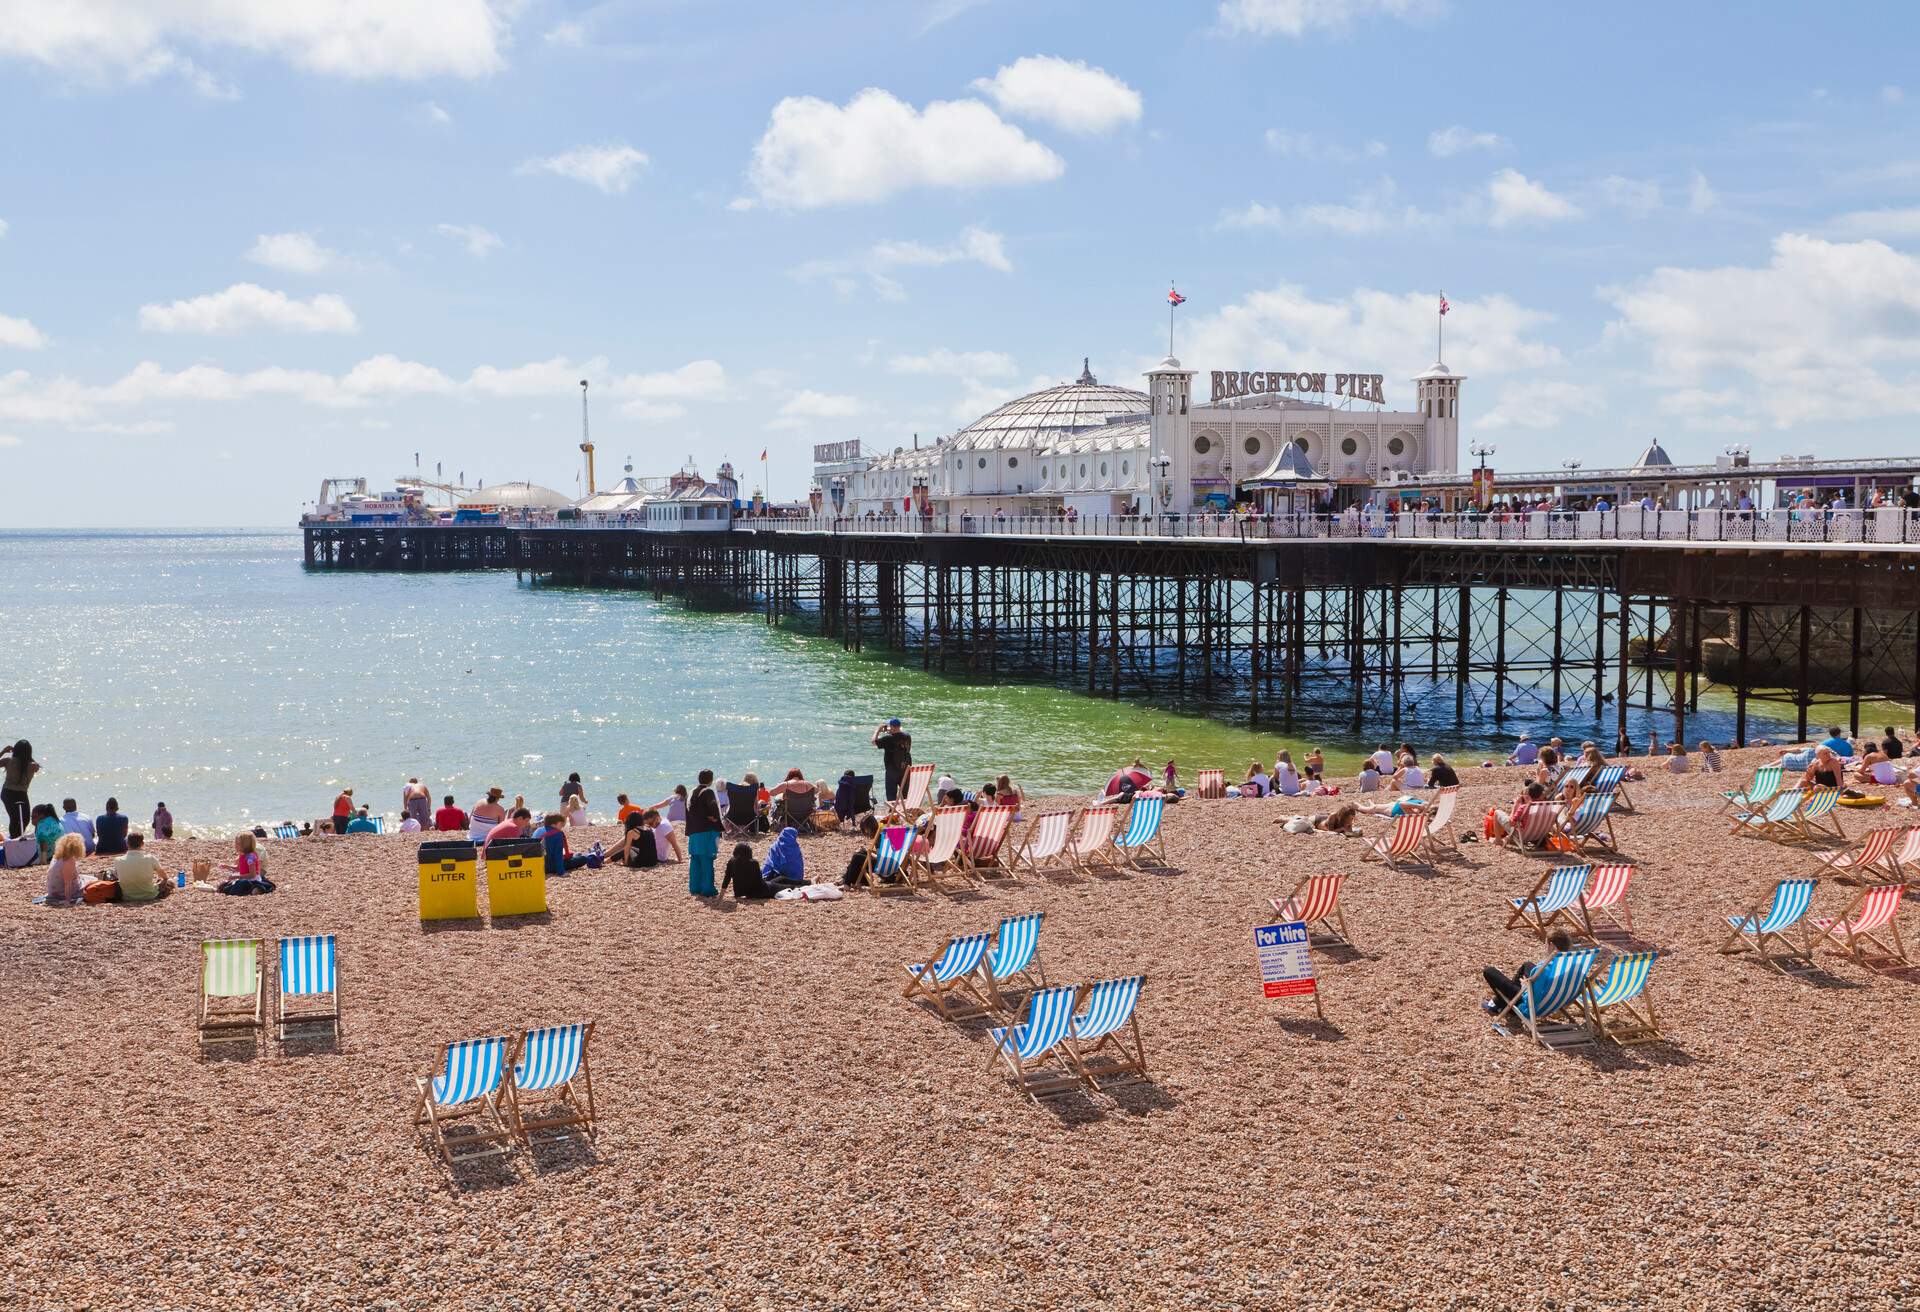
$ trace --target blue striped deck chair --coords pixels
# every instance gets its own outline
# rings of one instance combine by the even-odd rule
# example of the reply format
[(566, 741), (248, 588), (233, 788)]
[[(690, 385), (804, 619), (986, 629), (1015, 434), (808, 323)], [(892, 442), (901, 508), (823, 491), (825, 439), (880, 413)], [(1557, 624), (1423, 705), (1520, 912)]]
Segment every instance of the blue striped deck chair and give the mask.
[(875, 893), (913, 893), (913, 886), (907, 877), (906, 864), (916, 832), (910, 825), (883, 826), (876, 837), (874, 854), (864, 880), (865, 886)]
[(372, 815), (370, 818), (375, 827), (374, 831), (376, 835), (386, 835), (389, 831), (387, 821), (385, 815)]
[(1777, 764), (1758, 767), (1754, 779), (1744, 791), (1722, 791), (1723, 802), (1722, 813), (1731, 809), (1751, 811), (1766, 805), (1780, 789), (1784, 774), (1784, 768)]
[(1157, 864), (1164, 867), (1167, 863), (1161, 831), (1161, 823), (1166, 796), (1159, 792), (1135, 792), (1131, 803), (1126, 830), (1114, 838), (1114, 849), (1122, 864), (1138, 869), (1144, 856), (1151, 855)]
[(988, 1032), (994, 1048), (990, 1062), (1003, 1062), (1020, 1091), (1036, 1101), (1041, 1098), (1062, 1095), (1081, 1087), (1076, 1074), (1066, 1065), (1072, 1058), (1063, 1047), (1072, 1023), (1079, 992), (1073, 985), (1043, 989), (1029, 997), (1023, 1023), (993, 1028)]
[(1585, 992), (1597, 955), (1597, 948), (1584, 948), (1555, 954), (1536, 967), (1523, 982), (1518, 994), (1494, 1014), (1495, 1023), (1516, 1023), (1537, 1043), (1554, 1050), (1593, 1043), (1593, 1037), (1572, 1010)]
[[(1798, 837), (1811, 841), (1832, 837), (1845, 841), (1846, 836), (1839, 823), (1838, 803), (1840, 799), (1840, 789), (1821, 787), (1808, 792), (1801, 808), (1790, 820), (1790, 827)], [(1822, 820), (1831, 830), (1821, 826)]]
[(1635, 809), (1624, 788), (1624, 782), (1629, 767), (1622, 765), (1609, 765), (1592, 774), (1584, 785), (1586, 792), (1612, 796), (1621, 810), (1630, 811)]
[(1007, 996), (1009, 986), (1020, 985), (1032, 992), (1044, 987), (1046, 983), (1037, 952), (1039, 934), (1043, 925), (1044, 913), (1036, 912), (1027, 915), (1002, 919), (995, 936), (995, 942), (982, 961), (980, 972), (991, 1009), (1010, 1018), (1016, 1013)]
[(1721, 953), (1730, 954), (1753, 950), (1764, 961), (1782, 970), (1812, 968), (1812, 947), (1805, 922), (1817, 882), (1813, 877), (1779, 880), (1774, 889), (1770, 905), (1763, 915), (1757, 904), (1747, 915), (1730, 915), (1725, 918), (1732, 932), (1719, 949)]
[[(505, 1105), (512, 1129), (521, 1142), (531, 1148), (537, 1133), (555, 1140), (571, 1139), (570, 1129), (583, 1128), (588, 1139), (594, 1138), (596, 1127), (589, 1058), (594, 1021), (544, 1027), (526, 1032), (519, 1041), (511, 1065), (511, 1078), (505, 1089)], [(539, 1115), (529, 1118), (527, 1108), (546, 1103)]]
[[(340, 1021), (336, 942), (333, 935), (286, 937), (279, 939), (276, 1017), (276, 1036), (283, 1042), (289, 1040), (288, 1027), (325, 1027), (338, 1042)], [(304, 1032), (298, 1037), (312, 1037)]]
[(1793, 835), (1792, 823), (1804, 800), (1805, 794), (1800, 788), (1780, 791), (1770, 801), (1765, 810), (1736, 811), (1730, 832), (1752, 834), (1775, 839), (1787, 838)]
[(1524, 925), (1544, 940), (1556, 922), (1566, 920), (1570, 932), (1580, 934), (1582, 930), (1578, 915), (1578, 908), (1593, 866), (1589, 864), (1553, 868), (1542, 876), (1527, 896), (1509, 901), (1513, 909), (1505, 926), (1508, 930)]
[(256, 1043), (263, 1028), (264, 966), (260, 956), (261, 941), (254, 939), (204, 940), (200, 950), (201, 971), (198, 1040), (202, 1054), (212, 1044), (227, 1042)]
[(1556, 794), (1564, 790), (1568, 785), (1583, 786), (1592, 768), (1584, 763), (1570, 761), (1562, 764), (1551, 783), (1549, 792)]
[(1600, 846), (1617, 851), (1617, 842), (1611, 824), (1611, 813), (1617, 799), (1616, 793), (1596, 792), (1585, 796), (1573, 814), (1562, 823), (1562, 831), (1577, 853), (1584, 854), (1590, 846)]
[(272, 832), (274, 837), (281, 840), (292, 839), (297, 839), (300, 835), (299, 827), (294, 824), (283, 824), (274, 827)]
[[(434, 1150), (449, 1169), (460, 1162), (512, 1152), (516, 1132), (502, 1118), (503, 1083), (510, 1040), (503, 1035), (445, 1043), (442, 1047), (438, 1075), (415, 1078), (417, 1096), (413, 1119), (414, 1127), (426, 1126)], [(463, 1128), (469, 1132), (449, 1138), (447, 1130), (463, 1120), (476, 1122)]]
[(1652, 965), (1658, 956), (1654, 950), (1616, 956), (1609, 962), (1605, 971), (1590, 984), (1583, 1002), (1591, 1026), (1595, 1033), (1621, 1046), (1660, 1040), (1661, 1036), (1651, 1000), (1646, 991)]
[(1146, 977), (1137, 976), (1106, 980), (1083, 987), (1080, 993), (1080, 1012), (1074, 1016), (1066, 1047), (1075, 1067), (1088, 1084), (1098, 1089), (1103, 1079), (1119, 1083), (1139, 1082), (1147, 1077), (1144, 1048), (1137, 1021), (1137, 1002)]
[(902, 994), (907, 1000), (923, 995), (946, 1019), (964, 1019), (987, 1014), (992, 1008), (990, 1001), (981, 991), (975, 976), (986, 953), (989, 937), (986, 933), (949, 937), (936, 958), (924, 963), (910, 963), (904, 966), (911, 979)]

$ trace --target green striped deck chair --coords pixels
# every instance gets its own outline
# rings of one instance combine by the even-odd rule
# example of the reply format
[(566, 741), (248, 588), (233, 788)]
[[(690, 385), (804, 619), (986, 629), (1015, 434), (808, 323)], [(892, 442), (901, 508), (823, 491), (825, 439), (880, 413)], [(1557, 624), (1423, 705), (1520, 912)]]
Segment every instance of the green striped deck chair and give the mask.
[(1658, 955), (1653, 951), (1614, 956), (1603, 973), (1590, 983), (1583, 1000), (1592, 1031), (1617, 1044), (1626, 1045), (1657, 1041), (1662, 1038), (1651, 1000), (1646, 991), (1651, 968)]
[(1775, 794), (1764, 809), (1758, 808), (1735, 812), (1730, 832), (1754, 834), (1779, 841), (1792, 837), (1792, 826), (1805, 798), (1804, 790), (1790, 789)]
[(1744, 791), (1722, 791), (1723, 802), (1722, 813), (1732, 810), (1751, 811), (1767, 804), (1781, 788), (1785, 768), (1777, 764), (1758, 767), (1752, 782)]
[(203, 941), (200, 954), (201, 966), (200, 1002), (197, 1028), (199, 1047), (203, 1052), (211, 1045), (230, 1042), (256, 1043), (264, 1027), (264, 981), (259, 939), (224, 939)]

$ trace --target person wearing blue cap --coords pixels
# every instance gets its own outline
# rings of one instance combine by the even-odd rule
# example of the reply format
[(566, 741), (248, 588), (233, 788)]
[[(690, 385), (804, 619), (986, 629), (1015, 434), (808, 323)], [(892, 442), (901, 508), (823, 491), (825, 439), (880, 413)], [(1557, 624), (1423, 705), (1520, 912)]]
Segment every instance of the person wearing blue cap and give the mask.
[(885, 798), (889, 803), (898, 799), (907, 770), (912, 765), (911, 736), (903, 731), (900, 718), (894, 717), (876, 728), (872, 741), (874, 746), (883, 753)]

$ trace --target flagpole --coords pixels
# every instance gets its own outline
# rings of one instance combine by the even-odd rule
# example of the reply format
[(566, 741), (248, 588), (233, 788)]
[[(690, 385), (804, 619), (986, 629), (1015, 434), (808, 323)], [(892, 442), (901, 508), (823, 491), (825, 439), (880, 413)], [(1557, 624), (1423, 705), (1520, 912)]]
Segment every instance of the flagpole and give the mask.
[[(1444, 334), (1444, 310), (1437, 312), (1436, 321), (1436, 362), (1444, 362), (1443, 340)], [(1445, 303), (1444, 290), (1439, 293), (1441, 304)]]
[(1175, 289), (1174, 283), (1170, 280), (1169, 311), (1169, 336), (1168, 359), (1174, 358), (1174, 341), (1175, 313), (1178, 305), (1172, 300), (1172, 295)]

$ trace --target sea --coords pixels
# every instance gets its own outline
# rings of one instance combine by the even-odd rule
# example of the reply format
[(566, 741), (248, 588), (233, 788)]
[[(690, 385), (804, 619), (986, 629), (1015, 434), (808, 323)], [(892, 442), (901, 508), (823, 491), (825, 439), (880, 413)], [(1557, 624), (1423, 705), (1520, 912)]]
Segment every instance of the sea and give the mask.
[[(1249, 762), (1321, 747), (1333, 773), (1350, 772), (1380, 735), (1356, 739), (1337, 721), (1283, 731), (1045, 684), (942, 675), (880, 650), (854, 654), (798, 624), (769, 627), (759, 615), (696, 610), (634, 591), (520, 584), (509, 574), (329, 573), (306, 569), (298, 530), (0, 531), (0, 627), (12, 648), (0, 700), (0, 742), (27, 738), (44, 767), (33, 788), (34, 802), (73, 798), (91, 814), (112, 794), (139, 824), (164, 800), (183, 831), (206, 834), (325, 815), (342, 786), (378, 813), (395, 814), (410, 776), (468, 806), (493, 786), (550, 805), (570, 772), (581, 773), (593, 816), (611, 816), (617, 792), (650, 804), (707, 767), (723, 779), (802, 768), (810, 779), (879, 766), (870, 738), (879, 722), (898, 715), (915, 738), (915, 754), (970, 788), (1005, 772), (1031, 793), (1087, 793), (1136, 755), (1158, 770), (1171, 757), (1187, 781), (1204, 764), (1242, 777)], [(1448, 696), (1437, 720), (1414, 719), (1401, 733), (1422, 752), (1449, 751), (1463, 768), (1505, 755), (1521, 730), (1611, 741), (1613, 725), (1577, 715), (1558, 725), (1522, 718), (1456, 725)], [(1731, 707), (1703, 702), (1688, 736), (1731, 739)], [(1671, 719), (1635, 708), (1629, 729), (1641, 743)], [(1750, 734), (1792, 727), (1750, 706)]]

